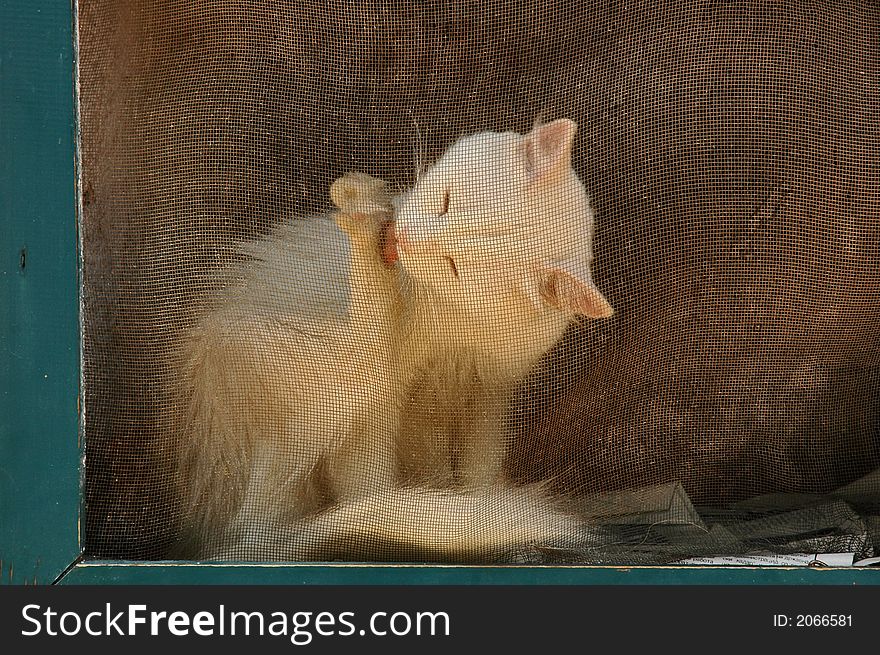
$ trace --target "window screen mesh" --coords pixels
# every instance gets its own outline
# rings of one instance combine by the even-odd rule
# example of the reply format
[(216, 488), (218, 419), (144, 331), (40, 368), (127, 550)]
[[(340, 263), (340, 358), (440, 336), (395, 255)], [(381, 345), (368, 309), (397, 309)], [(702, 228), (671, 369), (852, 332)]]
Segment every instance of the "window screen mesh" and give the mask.
[[(569, 541), (490, 555), (502, 561), (671, 562), (690, 556), (760, 552), (849, 552), (871, 556), (880, 537), (880, 71), (878, 63), (879, 11), (871, 3), (686, 1), (662, 3), (515, 1), (218, 2), (94, 2), (78, 6), (82, 137), (84, 410), (87, 556), (153, 560), (176, 555), (192, 509), (185, 499), (190, 481), (179, 464), (186, 437), (170, 420), (190, 401), (179, 388), (181, 345), (229, 296), (229, 270), (248, 270), (241, 244), (268, 238), (280, 224), (328, 212), (330, 183), (348, 171), (363, 171), (402, 191), (413, 186), (415, 165), (434, 162), (461, 136), (486, 131), (528, 133), (536, 119), (570, 118), (579, 125), (571, 161), (595, 208), (592, 277), (616, 311), (612, 319), (578, 321), (515, 389), (502, 421), (510, 442), (504, 461), (504, 485), (535, 485), (582, 525)], [(345, 541), (315, 558), (444, 559), (441, 534), (435, 553), (392, 543)], [(255, 471), (242, 478), (231, 474), (214, 487), (233, 506)], [(308, 510), (324, 518), (337, 499), (316, 481)], [(272, 539), (255, 526), (249, 536), (273, 559)], [(275, 360), (268, 355), (260, 379), (271, 380)], [(282, 443), (299, 435), (266, 436)], [(375, 364), (376, 376), (394, 373)]]

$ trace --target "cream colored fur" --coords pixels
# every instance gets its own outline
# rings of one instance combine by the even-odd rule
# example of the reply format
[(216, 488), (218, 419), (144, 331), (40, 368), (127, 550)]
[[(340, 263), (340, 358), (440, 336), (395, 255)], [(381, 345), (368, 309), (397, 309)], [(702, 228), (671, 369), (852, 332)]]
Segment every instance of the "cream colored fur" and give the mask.
[[(549, 543), (575, 530), (576, 522), (538, 489), (516, 488), (503, 480), (502, 464), (508, 446), (503, 427), (510, 394), (577, 316), (609, 317), (611, 309), (590, 277), (592, 214), (583, 186), (569, 165), (575, 125), (564, 118), (527, 133), (481, 133), (457, 141), (408, 193), (391, 200), (380, 181), (353, 173), (335, 182), (330, 194), (341, 211), (332, 216), (286, 222), (267, 238), (244, 247), (247, 262), (231, 273), (236, 280), (189, 335), (181, 352), (179, 389), (186, 406), (172, 426), (184, 441), (180, 480), (185, 504), (185, 553), (202, 558), (311, 560), (331, 557), (382, 558), (392, 546), (399, 555), (424, 553), (439, 559), (483, 558), (512, 544)], [(381, 231), (393, 216), (400, 261), (390, 266), (382, 259)]]

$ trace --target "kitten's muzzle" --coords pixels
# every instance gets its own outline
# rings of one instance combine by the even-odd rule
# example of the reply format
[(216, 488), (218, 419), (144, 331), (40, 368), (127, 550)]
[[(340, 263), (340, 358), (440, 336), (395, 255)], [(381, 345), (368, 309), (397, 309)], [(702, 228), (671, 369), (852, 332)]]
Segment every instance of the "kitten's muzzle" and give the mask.
[(407, 253), (411, 252), (412, 248), (412, 241), (405, 227), (401, 227), (399, 228), (392, 228), (391, 232), (392, 232), (396, 246), (397, 251)]
[(381, 256), (385, 266), (390, 267), (394, 265), (399, 258), (400, 236), (395, 226), (395, 221), (391, 220), (383, 221), (381, 226), (379, 244)]

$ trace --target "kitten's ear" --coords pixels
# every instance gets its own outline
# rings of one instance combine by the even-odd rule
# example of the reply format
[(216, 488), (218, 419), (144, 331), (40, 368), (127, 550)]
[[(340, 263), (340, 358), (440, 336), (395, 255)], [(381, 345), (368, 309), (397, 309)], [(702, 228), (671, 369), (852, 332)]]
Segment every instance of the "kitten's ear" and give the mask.
[(558, 173), (567, 170), (570, 166), (572, 145), (577, 128), (576, 124), (568, 119), (560, 119), (545, 125), (536, 125), (534, 129), (524, 136), (522, 146), (528, 172), (531, 179), (536, 180), (549, 178)]
[(612, 316), (615, 311), (607, 300), (591, 281), (589, 276), (579, 273), (576, 266), (555, 264), (542, 267), (538, 273), (538, 292), (543, 301), (552, 306), (584, 316), (592, 318), (606, 318)]

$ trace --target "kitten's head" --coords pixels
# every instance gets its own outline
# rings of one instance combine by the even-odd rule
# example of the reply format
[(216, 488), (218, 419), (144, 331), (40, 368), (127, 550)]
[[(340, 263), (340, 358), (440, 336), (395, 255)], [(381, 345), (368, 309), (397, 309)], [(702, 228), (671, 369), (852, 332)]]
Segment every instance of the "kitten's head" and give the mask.
[(414, 188), (399, 200), (396, 227), (397, 246), (401, 266), (436, 298), (449, 306), (488, 320), (501, 321), (513, 311), (603, 318), (613, 314), (612, 307), (593, 284), (590, 270), (593, 215), (584, 187), (571, 167), (571, 149), (577, 126), (571, 120), (563, 119), (537, 126), (527, 134), (484, 132), (460, 139), (420, 178)]

